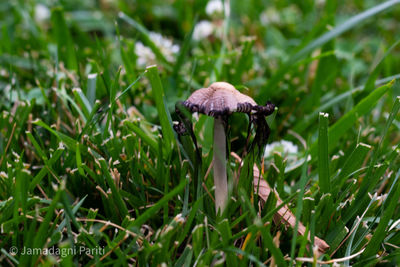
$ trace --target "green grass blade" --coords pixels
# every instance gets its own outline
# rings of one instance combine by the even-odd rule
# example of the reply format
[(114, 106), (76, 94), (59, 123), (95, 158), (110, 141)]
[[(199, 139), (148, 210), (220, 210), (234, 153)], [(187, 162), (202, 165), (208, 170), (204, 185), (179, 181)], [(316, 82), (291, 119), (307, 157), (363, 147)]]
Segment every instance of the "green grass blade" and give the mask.
[(352, 17), (343, 23), (334, 28), (313, 41), (294, 55), (291, 60), (296, 61), (306, 55), (312, 51), (316, 48), (339, 36), (347, 31), (360, 25), (360, 23), (394, 6), (400, 3), (400, 0), (390, 0), (375, 6), (363, 12)]
[(117, 72), (116, 76), (113, 81), (110, 89), (109, 96), (110, 106), (108, 110), (108, 114), (104, 132), (103, 133), (104, 138), (109, 136), (109, 129), (111, 128), (113, 135), (115, 136), (114, 124), (112, 122), (114, 116), (113, 115), (114, 108), (116, 103), (115, 102), (117, 90), (119, 86), (119, 81), (120, 75), (122, 68), (120, 67)]
[(361, 143), (356, 145), (356, 147), (347, 159), (342, 168), (338, 176), (334, 181), (334, 185), (335, 189), (333, 193), (335, 195), (337, 194), (342, 187), (345, 182), (349, 177), (349, 175), (350, 175), (355, 172), (362, 167), (362, 165), (369, 151), (370, 152), (372, 148), (372, 147), (366, 144)]
[(19, 267), (19, 261), (12, 255), (8, 253), (8, 251), (3, 248), (2, 249), (1, 247), (0, 252), (4, 255), (14, 263), (18, 265)]
[(380, 218), (380, 221), (377, 228), (374, 232), (372, 237), (363, 254), (363, 258), (366, 258), (374, 256), (381, 246), (382, 242), (386, 236), (385, 233), (387, 231), (389, 223), (393, 215), (395, 210), (398, 205), (398, 201), (400, 198), (400, 183), (399, 179), (400, 173), (400, 169), (396, 175), (395, 179), (384, 204), (384, 209)]
[(185, 187), (187, 180), (186, 182), (186, 179), (181, 181), (179, 185), (178, 185), (161, 199), (150, 208), (148, 209), (135, 220), (133, 224), (134, 227), (139, 227), (147, 221), (152, 217), (155, 216), (158, 211), (159, 210), (172, 198), (176, 195), (180, 193)]
[[(76, 205), (74, 205), (71, 211), (71, 216), (76, 214), (77, 212), (81, 207), (87, 197), (88, 196), (84, 196)], [(66, 218), (58, 225), (57, 230), (61, 232), (63, 228), (64, 228), (66, 224), (66, 219), (68, 218)], [(63, 203), (65, 206), (68, 201), (67, 202), (63, 202)], [(75, 221), (74, 224), (76, 225)], [(64, 195), (63, 198), (65, 197)]]
[(318, 143), (319, 147), (318, 152), (318, 166), (319, 182), (321, 189), (322, 193), (330, 193), (330, 182), (329, 165), (328, 142), (328, 119), (329, 115), (326, 113), (320, 113), (319, 120), (319, 130)]
[(193, 250), (191, 247), (187, 246), (183, 252), (177, 260), (174, 266), (175, 267), (183, 267), (181, 266), (187, 267), (192, 266), (191, 263), (193, 255)]
[(322, 35), (309, 43), (303, 48), (292, 56), (290, 58), (287, 63), (282, 66), (270, 80), (267, 85), (263, 88), (266, 92), (268, 89), (268, 93), (264, 92), (261, 94), (265, 95), (265, 94), (270, 96), (275, 94), (279, 90), (269, 90), (272, 88), (276, 88), (279, 82), (290, 67), (297, 61), (317, 48), (323, 45), (333, 39), (339, 36), (349, 30), (359, 25), (364, 21), (374, 16), (383, 11), (387, 10), (395, 5), (400, 3), (400, 0), (390, 0), (375, 6), (363, 12), (352, 17), (343, 23), (337, 26), (328, 32)]
[[(42, 223), (41, 223), (34, 240), (33, 247), (36, 248), (43, 248), (47, 238), (47, 233), (50, 228), (50, 223), (53, 221), (52, 218), (55, 211), (56, 207), (60, 200), (61, 196), (64, 192), (65, 188), (65, 185), (61, 185), (56, 192), (56, 194), (54, 195), (50, 205), (48, 208), (46, 215)], [(33, 255), (32, 259), (31, 257), (31, 262), (35, 262), (36, 258), (40, 255)]]
[(82, 136), (84, 136), (89, 129), (91, 127), (96, 123), (94, 118), (100, 107), (101, 103), (99, 100), (96, 100), (90, 114), (89, 115), (87, 119), (86, 123), (84, 127), (80, 133), (78, 138), (76, 139), (79, 140), (80, 140)]
[[(387, 170), (388, 165), (384, 164), (376, 166), (376, 162), (378, 157), (380, 147), (382, 142), (385, 137), (390, 125), (391, 125), (400, 108), (400, 97), (397, 98), (385, 126), (380, 142), (374, 152), (372, 159), (370, 160), (368, 170), (366, 175), (362, 182), (354, 200), (349, 208), (347, 208), (345, 212), (342, 216), (342, 220), (341, 224), (332, 229), (329, 234), (329, 239), (333, 238), (337, 236), (337, 232), (341, 230), (348, 221), (352, 219), (355, 215), (364, 211), (366, 206), (369, 201), (368, 192), (376, 185), (383, 174)], [(338, 245), (339, 241), (335, 239)], [(334, 245), (331, 246), (334, 247)]]
[(365, 84), (364, 90), (366, 93), (370, 93), (374, 88), (376, 80), (383, 65), (384, 60), (387, 56), (392, 55), (392, 50), (400, 44), (400, 40), (398, 40), (390, 47), (380, 59), (379, 61), (370, 75), (366, 83)]
[(40, 183), (40, 182), (45, 176), (48, 172), (49, 168), (51, 168), (52, 165), (57, 162), (65, 150), (66, 149), (62, 146), (59, 146), (57, 150), (53, 153), (52, 157), (47, 161), (45, 161), (46, 166), (50, 167), (48, 168), (42, 168), (39, 172), (32, 180), (30, 183), (29, 187), (29, 191), (32, 191), (36, 185)]
[(54, 32), (54, 38), (56, 39), (58, 48), (58, 55), (60, 59), (66, 63), (67, 68), (71, 69), (76, 70), (78, 69), (78, 65), (74, 46), (71, 34), (68, 28), (64, 17), (64, 13), (62, 8), (58, 7), (52, 10), (51, 18)]
[[(325, 103), (316, 108), (313, 112), (305, 116), (304, 119), (299, 122), (294, 126), (293, 130), (296, 132), (301, 132), (310, 127), (310, 126), (319, 115), (320, 112), (323, 112), (339, 104), (343, 101), (347, 99), (351, 96), (354, 98), (359, 94), (362, 93), (365, 87), (363, 84), (349, 91), (347, 91), (334, 97)], [(380, 79), (375, 81), (375, 86), (379, 86), (381, 85), (400, 78), (400, 74), (397, 74)]]
[(375, 150), (371, 160), (369, 166), (366, 176), (369, 179), (363, 179), (363, 180), (357, 193), (356, 198), (352, 205), (346, 212), (345, 216), (348, 218), (352, 217), (362, 209), (363, 207), (364, 200), (367, 196), (368, 191), (372, 189), (376, 184), (380, 178), (380, 173), (376, 171), (374, 172), (375, 167), (380, 151), (381, 146), (386, 135), (389, 129), (389, 128), (400, 109), (400, 97), (397, 97), (394, 105), (387, 121), (384, 129), (379, 143)]
[(151, 66), (146, 69), (146, 75), (150, 81), (152, 88), (152, 93), (156, 106), (158, 113), (159, 118), (162, 129), (163, 137), (165, 142), (164, 142), (168, 155), (171, 151), (172, 147), (176, 146), (176, 143), (173, 129), (171, 116), (167, 107), (164, 91), (158, 72), (157, 67), (155, 66)]
[(92, 110), (92, 106), (89, 102), (89, 101), (83, 93), (81, 89), (79, 88), (74, 88), (73, 91), (74, 96), (77, 102), (80, 106), (84, 115), (85, 115), (85, 119), (87, 120)]
[[(71, 206), (73, 206), (69, 203), (68, 198), (65, 191), (61, 197), (61, 201), (63, 205), (67, 216), (65, 216), (71, 220), (73, 224), (79, 232), (82, 232), (82, 226), (77, 222), (75, 214), (72, 209)], [(64, 220), (67, 223), (69, 223), (69, 220), (68, 222)]]
[[(376, 201), (376, 195), (374, 195), (367, 207), (365, 211), (360, 217), (355, 220), (352, 228), (350, 232), (351, 234), (349, 239), (348, 244), (346, 248), (346, 252), (345, 256), (347, 257), (354, 253), (352, 245), (353, 245), (353, 241), (357, 233), (357, 229), (358, 229), (365, 215), (370, 208), (372, 204)], [(345, 263), (346, 266), (349, 266), (351, 262), (347, 261)], [(365, 236), (364, 234), (360, 239), (359, 237), (360, 240), (366, 237)], [(357, 247), (357, 246), (358, 245), (354, 246)], [(365, 233), (366, 235), (366, 230)]]
[[(202, 199), (197, 199), (195, 203), (193, 204), (187, 220), (182, 232), (182, 235), (180, 236), (178, 240), (178, 244), (182, 243), (183, 241), (187, 236), (191, 228), (191, 225), (194, 220), (196, 215), (199, 211), (199, 207), (202, 200), (203, 201)], [(188, 185), (188, 182), (187, 183)]]
[(153, 135), (142, 129), (143, 128), (139, 126), (134, 123), (130, 122), (132, 121), (125, 120), (124, 123), (124, 125), (130, 129), (132, 131), (139, 137), (148, 145), (149, 145), (153, 152), (157, 152), (158, 150), (158, 146), (157, 141), (154, 137)]
[(277, 263), (277, 266), (287, 266), (283, 255), (281, 250), (278, 248), (277, 248), (269, 231), (265, 226), (262, 226), (260, 230), (262, 236), (263, 242), (265, 247), (267, 247), (271, 254), (274, 258), (276, 263)]
[[(308, 163), (309, 162), (305, 161), (302, 167), (302, 172), (301, 177), (299, 183), (299, 189), (300, 191), (297, 198), (297, 203), (295, 217), (296, 215), (296, 221), (295, 226), (293, 230), (293, 236), (291, 242), (291, 253), (290, 255), (291, 261), (294, 261), (296, 241), (298, 232), (298, 228), (301, 217), (303, 205), (303, 199), (306, 183), (308, 179), (307, 170)], [(308, 156), (308, 153), (306, 153), (305, 158), (309, 157)]]
[[(328, 129), (328, 152), (332, 151), (335, 147), (335, 146), (339, 141), (342, 136), (350, 129), (359, 118), (369, 112), (372, 108), (385, 93), (393, 86), (394, 80), (389, 83), (382, 86), (376, 89), (363, 99), (351, 110), (347, 113), (332, 126)], [(317, 141), (311, 147), (311, 156), (315, 161), (317, 154)]]
[(34, 121), (33, 123), (44, 128), (53, 134), (57, 137), (62, 141), (64, 142), (67, 147), (71, 150), (75, 152), (76, 146), (77, 141), (70, 137), (58, 131), (52, 129), (52, 128), (42, 121), (38, 119), (39, 120)]
[(41, 158), (45, 161), (47, 160), (47, 156), (46, 155), (43, 151), (40, 146), (37, 142), (33, 136), (31, 132), (26, 131), (25, 133), (30, 141), (31, 141), (37, 152)]
[(57, 90), (56, 92), (59, 96), (64, 102), (65, 106), (68, 107), (67, 103), (69, 102), (79, 114), (84, 122), (86, 122), (86, 117), (84, 113), (77, 103), (68, 95), (65, 89), (60, 89), (62, 90)]
[(90, 105), (94, 106), (96, 99), (96, 91), (97, 73), (93, 73), (88, 75), (87, 86), (86, 93), (86, 97)]
[[(265, 266), (258, 258), (251, 254), (236, 247), (232, 247), (232, 246), (230, 247), (225, 247), (223, 250), (227, 252), (231, 252), (235, 254), (242, 255), (247, 258), (253, 262), (258, 266), (260, 266), (265, 267)], [(277, 265), (280, 266), (286, 266), (283, 261), (283, 265)], [(272, 242), (272, 237), (271, 240)], [(278, 249), (277, 251), (279, 251)]]
[(119, 99), (126, 93), (130, 90), (134, 88), (138, 85), (138, 83), (144, 75), (145, 73), (146, 72), (142, 72), (136, 79), (136, 80), (131, 83), (127, 88), (118, 95), (118, 97), (113, 100), (114, 102)]
[(123, 220), (128, 213), (128, 210), (124, 201), (123, 200), (121, 195), (118, 190), (114, 180), (111, 176), (110, 172), (110, 168), (109, 168), (105, 159), (100, 159), (99, 161), (100, 163), (103, 175), (104, 175), (108, 185), (111, 190), (112, 196), (118, 209), (117, 210), (120, 216), (121, 220)]
[(78, 170), (79, 173), (83, 176), (85, 176), (84, 169), (83, 171), (82, 164), (82, 158), (80, 150), (80, 145), (77, 141), (76, 146), (76, 162)]

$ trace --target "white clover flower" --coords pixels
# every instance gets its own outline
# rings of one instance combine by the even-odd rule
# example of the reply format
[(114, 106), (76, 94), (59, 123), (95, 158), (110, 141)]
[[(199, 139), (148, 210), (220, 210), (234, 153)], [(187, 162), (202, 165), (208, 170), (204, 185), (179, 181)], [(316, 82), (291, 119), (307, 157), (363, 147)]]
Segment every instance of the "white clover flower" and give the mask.
[(267, 26), (271, 24), (280, 25), (280, 26), (298, 24), (301, 19), (301, 14), (298, 8), (294, 5), (290, 5), (280, 10), (275, 9), (277, 8), (272, 7), (267, 9), (262, 12), (260, 16), (260, 20), (262, 25)]
[[(280, 140), (282, 141), (272, 143), (267, 145), (264, 152), (265, 152), (263, 157), (268, 158), (272, 157), (275, 152), (276, 152), (280, 153), (283, 158), (284, 158), (286, 162), (285, 173), (289, 172), (295, 169), (296, 169), (304, 164), (305, 158), (298, 154), (298, 146), (289, 141), (284, 140)], [(307, 159), (307, 161), (311, 160), (311, 156), (309, 155)]]
[(261, 13), (260, 18), (261, 24), (265, 26), (272, 24), (280, 24), (281, 20), (279, 11), (277, 9), (273, 8), (269, 8), (267, 9)]
[(225, 0), (223, 3), (222, 0), (209, 0), (206, 6), (206, 14), (208, 14), (210, 16), (216, 13), (217, 14), (224, 13), (224, 10), (227, 17), (230, 13), (230, 9), (229, 0)]
[(4, 171), (1, 171), (0, 173), (0, 177), (6, 179), (8, 178), (7, 172), (6, 174)]
[(46, 5), (40, 3), (35, 5), (34, 16), (35, 21), (38, 22), (42, 22), (48, 20), (50, 17), (51, 13), (49, 9)]
[(137, 60), (137, 64), (140, 66), (145, 66), (149, 63), (150, 64), (155, 61), (155, 55), (152, 50), (148, 47), (143, 45), (144, 44), (140, 42), (136, 42), (135, 47), (135, 53), (138, 57)]
[(150, 35), (150, 39), (163, 51), (161, 52), (168, 52), (169, 54), (173, 53), (174, 54), (178, 53), (180, 49), (179, 45), (173, 44), (173, 42), (171, 40), (164, 37), (161, 34), (153, 32), (150, 32), (149, 37)]
[(195, 25), (195, 27), (193, 33), (193, 39), (197, 41), (199, 41), (206, 38), (211, 35), (212, 35), (215, 30), (215, 27), (213, 23), (209, 21), (204, 20), (199, 22)]
[[(149, 37), (160, 50), (165, 57), (168, 61), (173, 62), (177, 53), (178, 53), (180, 49), (179, 45), (173, 43), (171, 40), (163, 37), (160, 33), (150, 32)], [(150, 65), (155, 63), (156, 57), (152, 50), (148, 47), (143, 44), (142, 42), (138, 41), (135, 46), (135, 54), (138, 56), (137, 63), (139, 66), (143, 66)]]
[(266, 157), (272, 156), (274, 152), (279, 152), (283, 155), (281, 156), (287, 156), (291, 154), (297, 154), (298, 152), (298, 148), (296, 144), (295, 146), (292, 142), (284, 140), (279, 141), (281, 142), (274, 142), (270, 144), (266, 145), (264, 155)]

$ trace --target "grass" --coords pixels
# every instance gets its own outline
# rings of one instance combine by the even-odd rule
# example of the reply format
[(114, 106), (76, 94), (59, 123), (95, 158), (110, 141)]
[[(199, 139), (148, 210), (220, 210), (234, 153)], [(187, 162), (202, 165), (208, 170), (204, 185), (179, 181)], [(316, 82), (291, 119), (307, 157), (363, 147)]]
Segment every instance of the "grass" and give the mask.
[[(346, 266), (398, 265), (400, 261), (400, 159), (400, 97), (400, 66), (399, 33), (400, 1), (269, 1), (226, 1), (228, 10), (207, 14), (207, 1), (141, 1), (135, 4), (125, 1), (4, 1), (0, 3), (0, 211), (0, 265), (23, 266), (127, 265), (140, 266), (247, 266), (332, 265), (336, 262)], [(268, 120), (271, 130), (269, 143), (282, 140), (292, 142), (297, 149), (289, 153), (278, 149), (260, 158), (257, 151), (242, 155), (246, 143), (248, 120), (244, 115), (232, 115), (229, 120), (228, 149), (243, 157), (243, 165), (230, 152), (227, 167), (231, 197), (224, 215), (216, 216), (215, 212), (212, 170), (213, 119), (203, 115), (188, 117), (175, 113), (175, 103), (184, 100), (194, 91), (215, 81), (227, 81), (262, 105), (269, 100), (279, 108)], [(253, 190), (253, 164), (260, 167), (261, 175), (280, 196), (282, 204), (271, 194), (260, 207), (260, 193)], [(298, 220), (292, 228), (276, 221), (275, 213), (286, 204)], [(194, 127), (188, 136), (177, 136), (172, 124), (179, 119)], [(210, 35), (201, 37), (195, 25), (205, 20), (215, 27)], [(318, 257), (313, 246), (317, 237), (326, 241), (331, 248)], [(297, 234), (302, 225), (310, 238)], [(169, 42), (153, 33), (161, 33)]]

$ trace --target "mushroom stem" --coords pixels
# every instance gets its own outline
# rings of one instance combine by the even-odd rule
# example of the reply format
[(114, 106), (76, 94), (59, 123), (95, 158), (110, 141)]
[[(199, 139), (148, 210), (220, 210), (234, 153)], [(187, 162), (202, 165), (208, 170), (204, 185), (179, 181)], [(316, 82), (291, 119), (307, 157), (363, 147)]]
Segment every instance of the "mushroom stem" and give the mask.
[(215, 196), (215, 200), (216, 210), (217, 214), (224, 211), (228, 198), (227, 172), (226, 171), (226, 138), (225, 131), (222, 119), (220, 117), (216, 117), (214, 121), (214, 148), (213, 157), (214, 165), (213, 170), (214, 174)]

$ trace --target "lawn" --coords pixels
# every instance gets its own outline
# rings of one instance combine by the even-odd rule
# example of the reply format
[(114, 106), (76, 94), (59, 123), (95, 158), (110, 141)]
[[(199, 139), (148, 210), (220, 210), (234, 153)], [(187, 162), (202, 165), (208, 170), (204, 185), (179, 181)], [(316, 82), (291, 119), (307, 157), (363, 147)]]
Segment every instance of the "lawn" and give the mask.
[[(176, 1), (144, 0), (139, 1), (15, 0), (0, 3), (0, 266), (220, 266), (398, 266), (400, 259), (400, 10), (400, 0), (301, 1), (219, 0)], [(267, 113), (236, 113), (213, 118), (195, 110), (192, 105), (182, 105), (196, 89), (207, 88), (214, 82), (229, 82), (240, 92), (253, 98), (258, 107), (276, 107)], [(214, 182), (222, 173), (227, 177), (227, 192)], [(225, 130), (215, 142), (214, 127)]]

